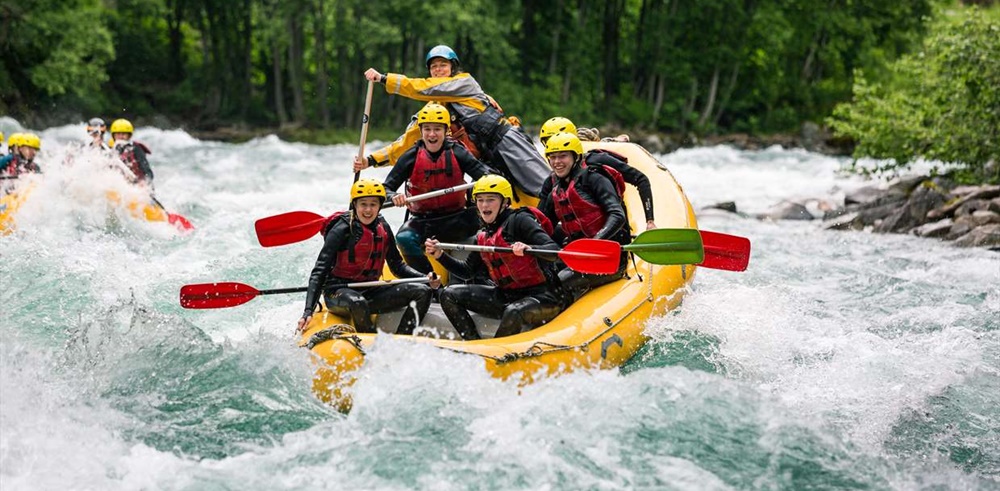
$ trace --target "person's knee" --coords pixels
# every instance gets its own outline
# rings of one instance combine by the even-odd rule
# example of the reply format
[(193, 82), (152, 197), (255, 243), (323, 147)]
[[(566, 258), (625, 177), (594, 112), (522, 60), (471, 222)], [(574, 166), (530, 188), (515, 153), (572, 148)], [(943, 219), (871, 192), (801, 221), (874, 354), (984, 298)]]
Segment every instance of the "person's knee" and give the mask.
[(395, 239), (398, 247), (402, 255), (407, 256), (424, 256), (424, 251), (423, 236), (416, 230), (412, 228), (404, 227), (398, 231)]

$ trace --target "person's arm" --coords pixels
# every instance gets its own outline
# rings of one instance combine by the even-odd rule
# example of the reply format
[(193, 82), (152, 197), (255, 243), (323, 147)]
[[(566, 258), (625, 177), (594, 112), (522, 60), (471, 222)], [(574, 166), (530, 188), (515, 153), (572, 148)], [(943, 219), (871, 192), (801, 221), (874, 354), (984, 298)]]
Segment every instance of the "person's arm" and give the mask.
[[(544, 250), (559, 251), (559, 246), (541, 227), (529, 213), (518, 213), (509, 219), (508, 223), (511, 228), (511, 235), (517, 242), (521, 242), (527, 245), (534, 250)], [(546, 261), (553, 262), (558, 259), (558, 255), (535, 256)]]
[(495, 174), (499, 175), (499, 172), (493, 169), (477, 159), (460, 144), (456, 143), (453, 146), (453, 151), (457, 162), (464, 173), (476, 180), (487, 174)]
[(348, 239), (350, 231), (347, 221), (339, 220), (328, 231), (325, 237), (324, 243), (310, 276), (303, 317), (311, 316), (315, 309), (323, 292), (323, 288), (335, 264), (338, 253)]
[(409, 78), (400, 74), (388, 73), (385, 77), (385, 87), (387, 93), (422, 101), (444, 103), (450, 102), (461, 103), (469, 106), (481, 112), (485, 110), (487, 97), (477, 81), (469, 73), (461, 73), (452, 77), (430, 78)]
[(416, 161), (417, 147), (414, 145), (399, 157), (394, 166), (390, 171), (383, 183), (386, 190), (390, 192), (396, 192), (403, 183), (407, 181), (412, 173)]
[(449, 255), (447, 251), (446, 251), (436, 260), (450, 272), (465, 278), (471, 278), (475, 272), (479, 271), (485, 268), (480, 253), (476, 252), (470, 253), (465, 261), (461, 261)]
[(612, 240), (625, 224), (626, 217), (613, 183), (605, 176), (588, 171), (585, 178), (588, 190), (595, 202), (602, 208), (606, 219), (603, 227), (595, 234), (594, 238)]
[(643, 172), (616, 158), (606, 153), (594, 153), (588, 156), (588, 162), (593, 162), (613, 168), (621, 173), (625, 182), (636, 187), (639, 193), (647, 223), (654, 221), (653, 199), (652, 194), (651, 185), (647, 177)]
[(551, 195), (553, 188), (553, 179), (550, 177), (543, 182), (539, 197), (538, 209), (550, 220), (553, 226), (557, 226), (559, 220), (555, 212), (554, 202), (551, 197)]
[(386, 261), (391, 272), (398, 278), (409, 278), (424, 277), (426, 275), (406, 264), (403, 260), (396, 245), (393, 232), (383, 218), (379, 217), (387, 233), (387, 243), (385, 247)]
[(152, 183), (154, 175), (147, 158), (146, 152), (142, 145), (134, 144), (133, 147), (133, 151), (140, 170), (143, 173), (146, 183)]
[(391, 143), (383, 148), (373, 151), (367, 158), (367, 165), (376, 167), (387, 165), (395, 165), (399, 158), (417, 142), (420, 140), (420, 133), (419, 126), (415, 124), (416, 120), (416, 114), (411, 119), (411, 120), (404, 133)]

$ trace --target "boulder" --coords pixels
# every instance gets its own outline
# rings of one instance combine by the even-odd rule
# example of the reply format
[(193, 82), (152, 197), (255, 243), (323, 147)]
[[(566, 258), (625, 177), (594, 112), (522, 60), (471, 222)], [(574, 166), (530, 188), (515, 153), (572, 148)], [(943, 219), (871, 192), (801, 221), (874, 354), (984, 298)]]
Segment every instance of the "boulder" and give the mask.
[(914, 229), (913, 233), (918, 236), (923, 237), (943, 237), (949, 233), (953, 225), (953, 220), (949, 218), (944, 219), (933, 223), (928, 223)]
[(828, 230), (863, 230), (865, 226), (860, 217), (861, 212), (857, 211), (846, 213), (826, 222), (823, 227)]
[(1000, 247), (1000, 224), (994, 223), (972, 229), (971, 231), (955, 240), (955, 245), (962, 247), (987, 247), (991, 248)]
[(900, 196), (908, 196), (922, 183), (928, 180), (928, 176), (909, 176), (905, 177), (901, 177), (889, 185), (887, 191), (890, 194)]
[(656, 154), (664, 154), (667, 148), (660, 136), (654, 133), (651, 133), (642, 138), (640, 144), (651, 153)]
[(888, 194), (888, 192), (876, 186), (866, 186), (847, 193), (845, 195), (844, 201), (846, 205), (858, 204), (861, 205), (868, 205), (876, 202)]
[(988, 210), (978, 210), (969, 215), (970, 221), (973, 227), (979, 227), (990, 224), (1000, 223), (1000, 214), (998, 214)]
[(973, 227), (969, 223), (965, 222), (955, 222), (951, 228), (944, 237), (945, 240), (954, 240), (961, 237), (965, 235), (971, 231)]
[(906, 203), (900, 208), (885, 218), (883, 222), (875, 227), (874, 232), (881, 233), (906, 232), (924, 223), (929, 211), (944, 204), (947, 197), (934, 185), (921, 185), (914, 189)]
[[(993, 204), (991, 200), (979, 199), (972, 199), (965, 202), (957, 208), (955, 209), (954, 213), (955, 217), (972, 214), (973, 212), (983, 210), (990, 211)], [(1000, 211), (999, 209), (993, 211)]]
[(766, 213), (757, 215), (757, 218), (763, 219), (780, 220), (811, 220), (814, 218), (805, 205), (798, 203), (788, 201), (784, 201), (769, 209)]
[(729, 202), (724, 202), (716, 203), (705, 207), (702, 209), (717, 209), (726, 211), (732, 213), (738, 213), (736, 203), (731, 201)]

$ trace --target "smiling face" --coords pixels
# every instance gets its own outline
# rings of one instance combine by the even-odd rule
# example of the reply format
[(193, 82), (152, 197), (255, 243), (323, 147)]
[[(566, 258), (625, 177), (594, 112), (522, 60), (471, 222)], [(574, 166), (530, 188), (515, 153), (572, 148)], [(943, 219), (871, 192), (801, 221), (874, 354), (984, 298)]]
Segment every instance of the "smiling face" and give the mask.
[(365, 225), (369, 225), (374, 222), (378, 215), (381, 207), (381, 201), (378, 197), (366, 197), (358, 198), (354, 201), (354, 205), (357, 217), (360, 222)]
[(566, 177), (570, 172), (576, 159), (576, 153), (569, 151), (562, 151), (546, 154), (550, 165), (557, 177), (562, 178)]
[(498, 193), (480, 193), (475, 196), (476, 204), (479, 214), (483, 221), (488, 224), (492, 224), (496, 220), (504, 205), (504, 197)]
[(452, 65), (450, 61), (442, 57), (434, 57), (429, 64), (429, 72), (432, 77), (450, 77), (452, 74)]
[(421, 132), (421, 136), (427, 150), (431, 152), (436, 152), (440, 150), (444, 142), (447, 128), (444, 124), (432, 123), (425, 123), (420, 126)]

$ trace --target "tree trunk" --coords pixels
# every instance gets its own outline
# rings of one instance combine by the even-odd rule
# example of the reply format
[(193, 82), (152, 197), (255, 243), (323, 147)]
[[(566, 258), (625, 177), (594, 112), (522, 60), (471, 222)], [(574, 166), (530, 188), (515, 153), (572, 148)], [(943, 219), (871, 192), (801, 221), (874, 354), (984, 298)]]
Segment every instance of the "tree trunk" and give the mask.
[(316, 79), (317, 104), (320, 112), (320, 127), (327, 128), (330, 124), (330, 115), (328, 97), (328, 86), (326, 37), (325, 0), (316, 0), (314, 21), (315, 39), (315, 48), (317, 68)]
[(273, 75), (274, 81), (274, 91), (275, 111), (277, 114), (280, 126), (283, 127), (287, 125), (288, 119), (284, 101), (282, 57), (282, 50), (279, 42), (276, 39), (272, 41)]
[(694, 111), (694, 107), (696, 103), (699, 85), (696, 77), (692, 75), (690, 78), (690, 86), (689, 93), (682, 112), (682, 118), (679, 126), (682, 132), (686, 132), (688, 128), (688, 122), (690, 119), (691, 115)]
[(620, 90), (620, 59), (619, 55), (620, 33), (620, 20), (624, 12), (624, 0), (605, 0), (605, 6), (602, 35), (603, 48), (602, 52), (603, 70), (604, 102), (608, 107), (612, 106)]
[(713, 120), (713, 124), (717, 126), (735, 88), (740, 70), (740, 61), (735, 61), (730, 78)]
[[(549, 75), (556, 75), (558, 71), (558, 56), (560, 45), (562, 29), (562, 23), (558, 22), (554, 22), (551, 28), (552, 32), (552, 46), (547, 71)], [(557, 0), (556, 5), (556, 12), (557, 18), (562, 16), (564, 8), (564, 0)]]
[(658, 122), (663, 104), (666, 83), (665, 82), (665, 76), (656, 76), (655, 79), (656, 91), (654, 103), (652, 122), (654, 130), (658, 126)]
[(169, 79), (176, 83), (182, 81), (185, 77), (184, 68), (185, 62), (182, 49), (183, 41), (183, 34), (181, 30), (181, 25), (183, 21), (184, 8), (185, 0), (168, 0), (167, 8), (171, 12), (167, 17), (169, 44), (169, 64), (170, 70)]
[(707, 123), (712, 114), (717, 94), (720, 69), (717, 64), (714, 70), (709, 89), (709, 93), (705, 103), (705, 105), (698, 121), (698, 127), (703, 129)]
[(304, 66), (303, 54), (304, 36), (302, 27), (301, 10), (297, 10), (289, 16), (288, 26), (290, 35), (289, 52), (289, 87), (292, 93), (293, 105), (293, 121), (297, 126), (305, 123), (306, 119), (304, 103)]

